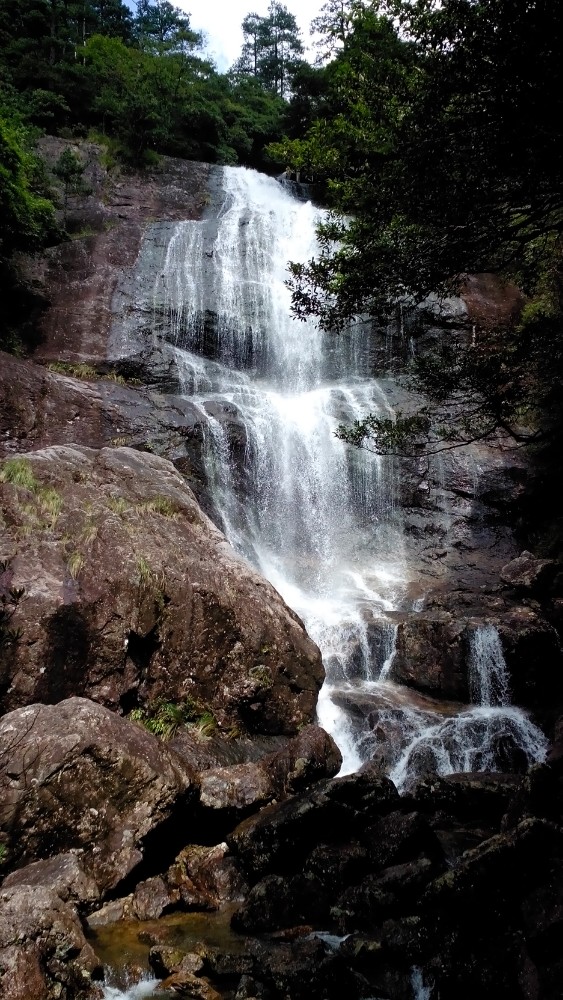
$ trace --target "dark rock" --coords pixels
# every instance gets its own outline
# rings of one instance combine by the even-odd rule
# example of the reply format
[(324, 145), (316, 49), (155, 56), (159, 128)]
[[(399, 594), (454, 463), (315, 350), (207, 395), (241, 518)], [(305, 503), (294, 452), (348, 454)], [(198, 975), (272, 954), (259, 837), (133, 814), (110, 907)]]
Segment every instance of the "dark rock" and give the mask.
[(390, 679), (431, 694), (437, 694), (441, 697), (467, 702), (469, 698), (464, 630), (464, 623), (447, 616), (434, 617), (429, 614), (420, 614), (409, 618), (398, 626), (396, 653), (391, 666)]
[(4, 1000), (43, 1000), (47, 997), (62, 1000), (84, 1000), (102, 996), (91, 983), (92, 975), (100, 977), (102, 971), (98, 960), (84, 936), (76, 910), (70, 903), (64, 902), (54, 890), (38, 886), (22, 885), (0, 890), (0, 994)]
[[(472, 850), (466, 852), (454, 867), (430, 884), (422, 900), (422, 905), (454, 914), (467, 912), (469, 908), (482, 906), (492, 911), (499, 907), (509, 910), (512, 900), (525, 892), (563, 851), (563, 830), (551, 823), (537, 819), (528, 819), (523, 821), (513, 830), (493, 836)], [(518, 880), (514, 878), (514, 872), (518, 872)]]
[(169, 894), (174, 899), (178, 898), (184, 907), (210, 910), (214, 910), (229, 902), (240, 901), (243, 897), (246, 886), (239, 870), (229, 852), (226, 844), (221, 844), (211, 847), (192, 845), (184, 848), (166, 874), (165, 879)]
[(203, 957), (193, 952), (186, 953), (181, 949), (164, 945), (153, 945), (149, 953), (149, 964), (157, 976), (163, 978), (177, 972), (187, 972), (194, 975), (198, 975), (203, 971), (204, 965)]
[(554, 574), (556, 566), (555, 561), (548, 559), (538, 559), (529, 552), (524, 550), (521, 555), (502, 567), (500, 575), (503, 582), (518, 591), (537, 594), (547, 585)]
[(399, 798), (397, 791), (390, 781), (378, 772), (368, 769), (357, 774), (318, 783), (312, 791), (302, 793), (284, 802), (267, 806), (257, 815), (242, 822), (226, 840), (248, 874), (256, 881), (263, 875), (273, 871), (279, 873), (296, 870), (318, 842), (330, 836), (336, 840), (341, 839), (343, 830), (352, 837), (357, 827), (380, 815), (390, 811)]
[(187, 971), (180, 971), (172, 974), (162, 981), (159, 988), (163, 991), (171, 991), (176, 995), (197, 1000), (221, 1000), (220, 994), (216, 991), (208, 980), (197, 976)]
[(277, 797), (298, 792), (319, 780), (336, 776), (342, 764), (342, 756), (332, 737), (323, 729), (316, 725), (303, 726), (298, 734), (285, 744), (282, 749), (263, 758), (262, 766), (267, 772), (273, 784)]
[(521, 290), (513, 283), (504, 279), (496, 273), (485, 273), (471, 275), (465, 275), (460, 293), (461, 297), (466, 304), (469, 321), (483, 328), (505, 325), (509, 326), (518, 320), (526, 300)]
[(156, 737), (89, 700), (73, 698), (54, 706), (35, 705), (12, 712), (0, 719), (0, 766), (1, 828), (8, 835), (10, 855), (19, 864), (81, 848), (81, 864), (87, 874), (95, 879), (102, 893), (114, 888), (142, 862), (147, 838), (155, 838), (172, 817), (181, 823), (192, 794), (193, 778), (185, 764), (175, 757)]
[(154, 877), (138, 884), (133, 895), (132, 909), (135, 915), (140, 921), (157, 919), (170, 908), (176, 900), (171, 896), (163, 879), (159, 877)]
[(438, 861), (442, 859), (442, 851), (436, 836), (430, 827), (426, 817), (417, 812), (391, 811), (367, 826), (360, 834), (360, 839), (367, 849), (371, 865), (377, 870), (411, 860), (423, 855)]
[(243, 810), (247, 812), (250, 808), (257, 809), (274, 796), (271, 780), (264, 767), (259, 764), (251, 762), (224, 768), (211, 769), (204, 772), (200, 781), (200, 804), (207, 810)]
[(471, 821), (479, 825), (499, 827), (502, 818), (522, 781), (520, 775), (482, 772), (466, 773), (441, 777), (437, 775), (420, 780), (412, 789), (410, 794), (412, 799), (421, 810), (433, 813), (440, 811), (463, 823)]
[(362, 996), (370, 996), (367, 982), (324, 942), (315, 937), (299, 939), (293, 942), (273, 945), (260, 942), (253, 942), (250, 949), (255, 961), (255, 977), (276, 997), (290, 996), (294, 1000), (340, 1000), (344, 996), (353, 999)]
[(413, 906), (421, 893), (436, 873), (436, 866), (427, 857), (388, 868), (376, 875), (367, 876), (361, 884), (348, 888), (337, 900), (330, 912), (339, 932), (344, 934), (352, 931), (376, 929), (386, 918)]
[(251, 976), (247, 975), (243, 975), (240, 980), (237, 991), (235, 996), (235, 1000), (269, 1000), (270, 995), (262, 983), (259, 982)]
[(93, 878), (86, 874), (80, 863), (80, 855), (68, 853), (32, 863), (8, 875), (2, 883), (2, 890), (20, 886), (39, 887), (52, 890), (65, 902), (70, 901), (84, 908), (90, 908), (99, 898), (99, 889)]
[(547, 755), (547, 763), (554, 763), (563, 761), (563, 715), (557, 719), (557, 720), (554, 726), (553, 736), (550, 748)]
[(532, 608), (519, 605), (496, 621), (510, 677), (511, 700), (516, 704), (532, 708), (557, 705), (563, 703), (563, 653), (560, 639), (554, 627)]
[(311, 875), (299, 875), (291, 877), (274, 875), (268, 875), (251, 889), (240, 908), (233, 915), (231, 925), (237, 932), (257, 934), (305, 925), (322, 923), (328, 916), (329, 902), (333, 890), (325, 885), (319, 878)]

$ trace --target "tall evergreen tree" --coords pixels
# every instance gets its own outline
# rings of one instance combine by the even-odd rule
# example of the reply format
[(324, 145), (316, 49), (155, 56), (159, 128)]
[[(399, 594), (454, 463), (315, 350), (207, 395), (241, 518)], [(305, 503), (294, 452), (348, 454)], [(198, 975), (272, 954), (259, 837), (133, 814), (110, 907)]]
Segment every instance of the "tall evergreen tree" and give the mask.
[(271, 1), (266, 17), (262, 17), (255, 13), (248, 14), (242, 23), (242, 28), (245, 39), (241, 55), (234, 67), (235, 73), (254, 76), (264, 87), (283, 98), (288, 96), (294, 74), (302, 61), (303, 47), (299, 36), (300, 32), (295, 18), (284, 5), (275, 0)]

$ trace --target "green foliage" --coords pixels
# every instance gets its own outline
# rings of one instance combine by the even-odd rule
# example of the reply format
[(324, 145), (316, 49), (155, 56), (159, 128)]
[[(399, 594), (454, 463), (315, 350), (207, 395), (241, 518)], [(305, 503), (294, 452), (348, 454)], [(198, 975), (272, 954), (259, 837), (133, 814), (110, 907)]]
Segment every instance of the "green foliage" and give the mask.
[(73, 153), (71, 149), (67, 147), (61, 154), (53, 167), (53, 173), (63, 185), (64, 198), (63, 203), (63, 212), (64, 224), (66, 227), (67, 217), (68, 199), (70, 194), (85, 194), (90, 193), (90, 188), (84, 183), (83, 178), (85, 167), (80, 158), (77, 154)]
[(135, 709), (129, 715), (130, 720), (141, 724), (150, 732), (164, 740), (169, 740), (176, 734), (178, 730), (185, 727), (202, 737), (209, 737), (217, 729), (217, 723), (212, 712), (193, 699), (189, 698), (182, 702), (173, 702), (160, 699), (145, 709), (141, 708)]
[(38, 486), (37, 480), (35, 478), (31, 464), (27, 459), (18, 457), (5, 460), (0, 468), (0, 481), (10, 483), (15, 486), (21, 487), (34, 492)]
[(137, 558), (137, 567), (139, 578), (139, 586), (147, 588), (154, 584), (156, 580), (156, 575), (149, 563), (142, 555)]
[(52, 362), (47, 366), (49, 370), (55, 373), (70, 376), (75, 378), (89, 381), (97, 379), (101, 377), (94, 368), (86, 363), (73, 363), (61, 361)]
[[(284, 103), (275, 95), (285, 92), (295, 43), (289, 41), (286, 9), (272, 3), (270, 14), (270, 42), (277, 55), (269, 70), (273, 83), (259, 96), (243, 74), (219, 75), (212, 63), (201, 55), (202, 36), (191, 28), (188, 14), (165, 0), (139, 0), (135, 19), (121, 0), (83, 0), (79, 3), (47, 3), (37, 6), (37, 0), (4, 0), (0, 13), (0, 80), (5, 80), (12, 108), (24, 126), (32, 125), (69, 138), (95, 133), (107, 144), (107, 165), (156, 167), (161, 153), (216, 162), (262, 164), (263, 146), (279, 134)], [(69, 194), (79, 193), (80, 174), (73, 172), (68, 150), (62, 163), (65, 205)]]
[(426, 447), (430, 428), (430, 422), (426, 409), (410, 416), (406, 416), (399, 410), (394, 418), (381, 418), (371, 414), (363, 420), (357, 420), (350, 426), (339, 425), (336, 434), (338, 438), (358, 447), (364, 447), (379, 455), (392, 455), (397, 454), (410, 457), (418, 454)]
[(301, 62), (303, 49), (296, 20), (286, 7), (275, 0), (269, 3), (268, 14), (262, 17), (255, 13), (247, 14), (242, 23), (244, 42), (242, 52), (234, 68), (235, 73), (252, 76), (267, 90), (283, 98), (291, 89), (292, 79)]
[[(562, 422), (558, 388), (563, 374), (561, 339), (561, 234), (563, 227), (561, 132), (563, 93), (560, 55), (563, 25), (556, 5), (503, 0), (381, 0), (379, 4), (328, 1), (322, 11), (325, 40), (332, 55), (316, 104), (316, 116), (303, 135), (290, 135), (268, 149), (275, 161), (313, 175), (324, 188), (332, 213), (319, 227), (320, 254), (313, 262), (291, 265), (294, 311), (300, 317), (316, 315), (324, 329), (340, 330), (357, 317), (385, 317), (398, 301), (418, 302), (430, 292), (447, 293), (457, 290), (465, 274), (492, 270), (517, 281), (530, 298), (519, 328), (478, 330), (474, 344), (446, 343), (434, 356), (419, 360), (413, 373), (417, 385), (431, 395), (432, 407), (419, 418), (433, 422), (431, 449), (493, 435), (500, 429), (522, 442), (538, 442)], [(415, 451), (424, 439), (409, 417), (390, 423), (373, 418), (341, 433), (346, 439), (381, 450), (409, 451), (410, 431)]]
[(17, 249), (36, 249), (42, 246), (55, 229), (52, 203), (37, 192), (39, 171), (37, 159), (31, 151), (31, 137), (20, 119), (12, 112), (5, 112), (0, 105), (0, 215), (2, 219), (2, 228), (0, 234), (0, 255), (5, 260)]
[(135, 510), (140, 513), (155, 513), (167, 518), (176, 519), (178, 512), (172, 501), (166, 496), (159, 495), (139, 503), (135, 506)]
[(69, 574), (73, 580), (76, 580), (84, 566), (85, 562), (83, 554), (79, 551), (75, 550), (70, 555), (67, 561), (67, 567)]

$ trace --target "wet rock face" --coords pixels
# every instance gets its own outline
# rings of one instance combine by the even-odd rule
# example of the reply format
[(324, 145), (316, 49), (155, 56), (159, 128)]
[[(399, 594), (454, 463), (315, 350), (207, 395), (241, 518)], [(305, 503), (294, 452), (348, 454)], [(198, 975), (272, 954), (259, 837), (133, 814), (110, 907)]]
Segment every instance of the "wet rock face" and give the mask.
[[(236, 929), (248, 933), (278, 932), (269, 942), (249, 947), (255, 963), (251, 975), (258, 991), (245, 994), (246, 982), (241, 981), (241, 996), (260, 996), (259, 988), (269, 989), (273, 998), (283, 997), (306, 952), (321, 970), (325, 965), (320, 942), (297, 935), (313, 928), (350, 935), (344, 942), (332, 938), (334, 981), (309, 984), (311, 997), (339, 998), (336, 976), (348, 976), (346, 995), (354, 998), (368, 996), (410, 996), (424, 985), (448, 1000), (478, 989), (487, 1000), (557, 999), (560, 955), (557, 943), (561, 928), (561, 854), (563, 847), (561, 820), (561, 763), (559, 759), (519, 779), (509, 775), (471, 774), (423, 780), (410, 795), (393, 802), (385, 801), (373, 770), (342, 785), (342, 778), (332, 782), (332, 794), (325, 783), (296, 799), (291, 807), (270, 807), (269, 820), (287, 833), (266, 845), (262, 825), (265, 818), (243, 823), (230, 839), (254, 884), (232, 921)], [(291, 827), (298, 819), (310, 838), (305, 857), (295, 850)], [(327, 797), (353, 808), (344, 822), (333, 813), (328, 823)], [(319, 840), (311, 851), (313, 829)]]
[(434, 618), (430, 615), (419, 614), (399, 624), (396, 651), (391, 667), (390, 678), (398, 682), (441, 697), (467, 702), (469, 698), (466, 652), (463, 634), (463, 623), (449, 618)]
[[(103, 378), (85, 380), (58, 373), (48, 368), (0, 352), (0, 456), (47, 447), (52, 444), (75, 444), (98, 448), (118, 444), (150, 451), (173, 462), (206, 508), (211, 505), (205, 487), (205, 475), (201, 456), (204, 416), (190, 400), (176, 395), (168, 395)], [(124, 375), (128, 378), (146, 377), (148, 373), (123, 365)], [(114, 374), (115, 367), (106, 366), (109, 374)], [(105, 367), (100, 365), (97, 370), (102, 374)]]
[(0, 994), (4, 1000), (93, 1000), (101, 997), (101, 992), (91, 982), (92, 973), (99, 978), (102, 971), (91, 947), (85, 939), (76, 910), (70, 903), (64, 903), (54, 891), (38, 886), (19, 886), (0, 890)]
[(71, 232), (89, 231), (90, 235), (54, 247), (40, 258), (31, 259), (24, 267), (28, 275), (50, 303), (50, 308), (43, 314), (39, 332), (42, 338), (41, 356), (49, 359), (63, 357), (67, 360), (105, 359), (113, 315), (113, 298), (117, 284), (125, 269), (134, 266), (147, 227), (154, 220), (199, 219), (206, 205), (210, 165), (161, 157), (158, 170), (135, 173), (108, 172), (102, 162), (102, 148), (94, 143), (75, 144), (63, 139), (44, 137), (38, 145), (49, 167), (53, 165), (64, 150), (69, 147), (79, 155), (86, 168), (84, 176), (91, 190), (88, 196), (70, 197), (67, 225)]
[(234, 553), (224, 538), (201, 511), (187, 485), (170, 463), (153, 455), (122, 448), (95, 450), (76, 447), (54, 447), (26, 456), (36, 484), (29, 489), (7, 482), (0, 485), (3, 516), (6, 524), (0, 557), (10, 560), (10, 584), (26, 590), (12, 623), (22, 635), (4, 656), (2, 697), (5, 710), (37, 701), (53, 702), (78, 693), (108, 706), (129, 709), (161, 697), (174, 702), (191, 696), (210, 709), (222, 725), (238, 724), (252, 731), (290, 734), (312, 718), (323, 673), (319, 652), (275, 590)]
[(516, 558), (502, 568), (500, 574), (502, 582), (520, 592), (526, 594), (540, 594), (553, 577), (556, 567), (555, 561), (548, 559), (537, 559), (531, 552), (525, 551)]
[[(115, 887), (141, 863), (147, 838), (155, 840), (173, 815), (179, 818), (187, 816), (189, 803), (194, 794), (194, 775), (154, 736), (87, 699), (73, 698), (54, 706), (35, 705), (6, 714), (0, 722), (0, 827), (7, 840), (11, 864), (23, 864), (73, 849), (80, 849), (80, 865), (103, 893)], [(35, 878), (58, 889), (68, 881), (54, 871), (54, 860), (48, 870), (35, 874)]]

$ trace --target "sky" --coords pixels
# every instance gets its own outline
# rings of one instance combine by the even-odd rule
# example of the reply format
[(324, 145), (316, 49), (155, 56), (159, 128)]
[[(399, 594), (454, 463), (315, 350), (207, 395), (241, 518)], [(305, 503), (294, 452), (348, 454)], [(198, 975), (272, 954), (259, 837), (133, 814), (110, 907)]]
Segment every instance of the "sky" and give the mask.
[[(266, 15), (268, 7), (268, 0), (176, 0), (175, 4), (190, 14), (190, 22), (193, 29), (204, 31), (208, 38), (207, 50), (216, 62), (218, 70), (225, 72), (239, 56), (243, 41), (241, 24), (247, 13), (254, 12), (262, 16)], [(325, 0), (285, 0), (284, 5), (296, 18), (301, 31), (304, 44), (308, 43), (310, 22), (319, 12)]]

